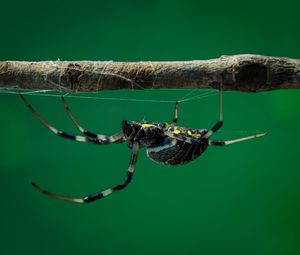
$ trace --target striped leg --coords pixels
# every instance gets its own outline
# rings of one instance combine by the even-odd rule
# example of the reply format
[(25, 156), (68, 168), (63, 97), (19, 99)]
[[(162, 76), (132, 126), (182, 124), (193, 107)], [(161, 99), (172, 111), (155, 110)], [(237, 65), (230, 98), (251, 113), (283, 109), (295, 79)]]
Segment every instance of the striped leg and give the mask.
[(45, 194), (52, 197), (62, 200), (74, 202), (79, 203), (88, 203), (102, 198), (111, 194), (116, 191), (121, 190), (128, 186), (132, 179), (138, 154), (139, 149), (139, 145), (138, 143), (134, 143), (133, 145), (131, 157), (125, 180), (120, 184), (107, 189), (101, 192), (98, 192), (91, 195), (89, 195), (83, 198), (75, 198), (67, 197), (55, 194), (45, 190), (40, 187), (36, 184), (32, 182), (32, 184), (36, 189)]
[(178, 119), (178, 104), (179, 106), (178, 100), (175, 104), (175, 110), (174, 117), (172, 121), (172, 123), (175, 127), (176, 126)]
[(206, 135), (204, 135), (204, 138), (208, 138), (210, 136), (222, 127), (223, 123), (223, 91), (221, 86), (220, 91), (220, 114), (219, 121), (215, 123), (215, 125), (208, 131)]
[(214, 141), (209, 141), (209, 145), (220, 146), (222, 146), (231, 144), (243, 141), (252, 139), (260, 137), (267, 135), (267, 133), (261, 133), (263, 134), (259, 134), (246, 137), (236, 139), (227, 141), (216, 140)]
[(100, 139), (100, 140), (107, 139), (108, 137), (104, 135), (98, 134), (95, 133), (84, 129), (85, 128), (81, 127), (73, 115), (71, 111), (71, 110), (67, 104), (67, 103), (64, 97), (61, 97), (64, 106), (67, 112), (67, 113), (73, 122), (80, 131), (80, 132), (89, 137)]
[(101, 136), (104, 138), (102, 139), (101, 139), (97, 137), (88, 137), (75, 135), (67, 133), (63, 131), (58, 130), (41, 117), (33, 108), (25, 98), (24, 96), (20, 94), (21, 99), (23, 100), (25, 104), (33, 114), (35, 116), (51, 131), (57, 135), (64, 138), (81, 142), (87, 142), (97, 144), (106, 144), (119, 142), (123, 141), (124, 137), (122, 132), (116, 134), (109, 137), (105, 136)]

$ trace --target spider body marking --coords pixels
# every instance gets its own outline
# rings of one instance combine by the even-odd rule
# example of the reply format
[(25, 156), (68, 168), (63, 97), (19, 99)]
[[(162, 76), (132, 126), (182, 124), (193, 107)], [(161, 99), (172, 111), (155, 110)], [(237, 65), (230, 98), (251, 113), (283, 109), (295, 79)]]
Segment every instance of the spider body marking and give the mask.
[[(122, 123), (122, 131), (127, 140), (129, 148), (132, 148), (132, 145), (135, 141), (139, 143), (140, 148), (146, 147), (147, 156), (153, 161), (160, 164), (173, 166), (187, 163), (199, 157), (208, 147), (208, 139), (202, 137), (209, 131), (206, 129), (193, 129), (171, 125), (167, 123), (147, 123), (132, 122), (130, 123), (124, 120)], [(169, 133), (176, 137), (181, 137), (181, 141), (163, 134)], [(190, 143), (186, 142), (188, 139)]]
[(36, 112), (23, 95), (19, 95), (29, 110), (51, 131), (55, 134), (63, 138), (81, 142), (92, 143), (98, 145), (105, 145), (115, 143), (127, 142), (128, 146), (132, 150), (130, 161), (124, 181), (121, 183), (99, 192), (80, 198), (67, 197), (52, 193), (44, 189), (32, 182), (32, 185), (41, 192), (49, 196), (62, 200), (70, 201), (78, 203), (88, 203), (100, 199), (109, 195), (116, 191), (126, 188), (132, 179), (134, 172), (138, 154), (140, 148), (146, 148), (147, 155), (150, 159), (159, 164), (172, 166), (185, 164), (197, 158), (210, 146), (222, 146), (256, 138), (266, 135), (266, 133), (259, 134), (227, 141), (217, 140), (209, 140), (210, 136), (221, 128), (223, 124), (223, 107), (222, 109), (223, 93), (220, 88), (220, 115), (219, 119), (211, 129), (193, 129), (177, 126), (178, 116), (178, 101), (175, 105), (175, 113), (171, 124), (165, 123), (132, 122), (122, 121), (120, 132), (110, 136), (95, 133), (85, 129), (80, 125), (74, 117), (64, 98), (62, 97), (63, 104), (69, 116), (82, 134), (83, 135), (77, 135), (64, 132), (57, 129), (51, 125)]

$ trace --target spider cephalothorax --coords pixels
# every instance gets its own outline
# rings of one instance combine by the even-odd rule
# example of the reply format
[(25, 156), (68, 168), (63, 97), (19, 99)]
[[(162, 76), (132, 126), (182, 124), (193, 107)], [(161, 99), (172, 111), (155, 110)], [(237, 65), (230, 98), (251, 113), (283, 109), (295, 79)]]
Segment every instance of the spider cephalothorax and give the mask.
[(43, 119), (32, 107), (22, 95), (20, 95), (22, 99), (33, 114), (50, 130), (57, 135), (61, 137), (81, 142), (87, 142), (101, 145), (115, 143), (121, 143), (126, 141), (129, 147), (132, 151), (130, 162), (124, 182), (100, 192), (81, 198), (74, 198), (62, 196), (46, 191), (34, 183), (31, 184), (44, 194), (60, 199), (80, 203), (84, 203), (94, 201), (102, 198), (118, 190), (123, 189), (131, 182), (138, 154), (139, 148), (146, 148), (147, 155), (150, 159), (159, 164), (173, 166), (187, 163), (197, 158), (206, 150), (209, 145), (222, 146), (267, 135), (265, 133), (241, 138), (229, 141), (211, 140), (209, 138), (212, 134), (222, 127), (223, 122), (222, 101), (222, 91), (220, 91), (220, 118), (211, 129), (193, 129), (177, 126), (178, 114), (178, 102), (176, 102), (175, 109), (175, 114), (171, 124), (165, 123), (132, 122), (122, 121), (121, 131), (115, 135), (107, 136), (88, 131), (81, 127), (72, 114), (64, 98), (62, 98), (66, 111), (77, 127), (84, 136), (74, 135), (58, 130)]

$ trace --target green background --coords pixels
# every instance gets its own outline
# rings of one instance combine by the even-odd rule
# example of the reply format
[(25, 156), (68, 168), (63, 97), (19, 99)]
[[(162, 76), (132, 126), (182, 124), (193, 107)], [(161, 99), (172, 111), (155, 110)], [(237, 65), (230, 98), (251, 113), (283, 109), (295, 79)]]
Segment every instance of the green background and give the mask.
[[(0, 254), (203, 254), (207, 255), (300, 254), (300, 168), (299, 157), (300, 91), (275, 91), (270, 93), (248, 94), (226, 92), (224, 100), (225, 123), (223, 129), (213, 138), (230, 139), (261, 132), (270, 133), (266, 137), (221, 148), (210, 148), (202, 157), (187, 165), (172, 168), (158, 165), (147, 159), (144, 152), (140, 153), (133, 182), (128, 188), (97, 202), (85, 205), (74, 204), (49, 198), (40, 194), (30, 186), (29, 181), (33, 180), (52, 191), (67, 195), (82, 196), (118, 183), (122, 180), (127, 168), (130, 152), (126, 145), (98, 146), (73, 142), (56, 137), (39, 123), (25, 107), (17, 95), (0, 94), (1, 143), (0, 152), (0, 188), (1, 194), (0, 227)], [(0, 60), (110, 60), (119, 61), (208, 59), (226, 55), (247, 53), (300, 58), (299, 1), (155, 1), (29, 1), (6, 1), (1, 3), (0, 18), (1, 27)], [(69, 99), (68, 103), (83, 126), (105, 134), (111, 134), (119, 130), (122, 119), (134, 120), (169, 121), (173, 116), (173, 104), (79, 99)], [(218, 118), (218, 96), (213, 96), (181, 104), (179, 125), (196, 128), (210, 127)], [(42, 116), (59, 128), (73, 132), (77, 132), (66, 114), (59, 98), (27, 97)], [(173, 100), (183, 97), (187, 91), (137, 91), (103, 92), (104, 96), (128, 98), (155, 98)]]

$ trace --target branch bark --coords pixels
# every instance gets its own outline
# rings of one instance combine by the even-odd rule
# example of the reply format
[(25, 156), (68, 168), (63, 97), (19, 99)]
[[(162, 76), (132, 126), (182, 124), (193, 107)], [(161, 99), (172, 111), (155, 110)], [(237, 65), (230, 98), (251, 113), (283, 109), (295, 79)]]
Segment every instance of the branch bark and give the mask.
[(247, 92), (251, 92), (266, 91), (280, 89), (300, 89), (300, 60), (296, 59), (283, 58), (262, 56), (258, 55), (235, 55), (233, 56), (222, 56), (217, 59), (174, 62), (122, 62), (104, 61), (100, 62), (86, 61), (53, 61), (31, 62), (9, 61), (0, 62), (0, 88), (12, 88), (38, 90), (43, 89), (48, 89), (64, 91), (74, 91), (89, 92), (101, 90), (142, 89), (181, 88), (212, 88), (219, 89), (221, 84), (224, 90)]

